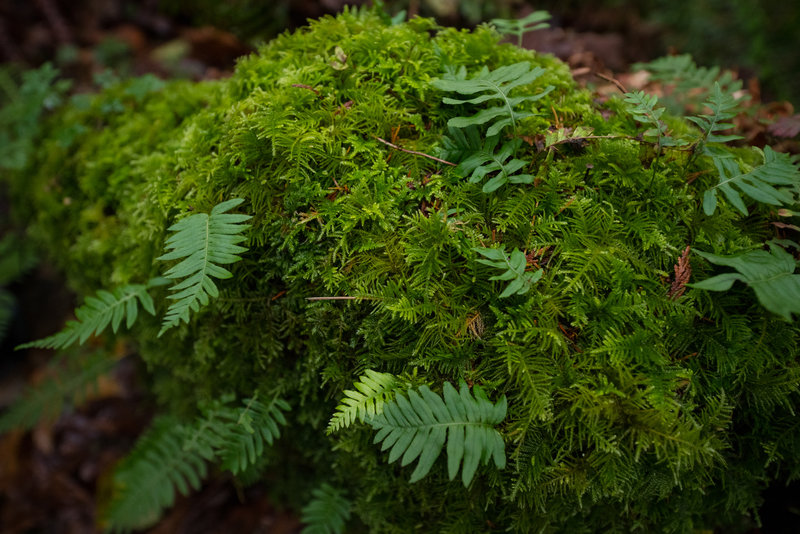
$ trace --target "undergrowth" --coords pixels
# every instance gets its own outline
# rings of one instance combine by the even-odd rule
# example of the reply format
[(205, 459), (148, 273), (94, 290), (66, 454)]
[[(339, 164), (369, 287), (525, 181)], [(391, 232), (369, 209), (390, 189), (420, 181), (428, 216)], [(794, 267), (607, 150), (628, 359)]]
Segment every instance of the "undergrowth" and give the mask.
[[(189, 493), (213, 470), (227, 470), (244, 482), (280, 478), (274, 495), (301, 511), (309, 532), (647, 531), (684, 532), (723, 525), (755, 513), (765, 484), (799, 476), (800, 432), (797, 426), (800, 277), (792, 218), (797, 218), (800, 175), (795, 159), (771, 150), (731, 146), (736, 84), (705, 70), (704, 108), (689, 117), (671, 116), (656, 96), (635, 92), (601, 101), (577, 87), (564, 63), (502, 43), (494, 25), (468, 32), (442, 28), (428, 19), (392, 20), (372, 10), (350, 10), (274, 40), (240, 62), (232, 79), (213, 82), (114, 82), (100, 93), (75, 97), (47, 116), (24, 165), (5, 175), (20, 223), (86, 299), (64, 331), (29, 346), (62, 348), (124, 332), (136, 341), (162, 412), (117, 470), (100, 516), (107, 530), (123, 531), (150, 526), (179, 493)], [(34, 393), (4, 417), (3, 428), (28, 424), (25, 408), (44, 404)]]

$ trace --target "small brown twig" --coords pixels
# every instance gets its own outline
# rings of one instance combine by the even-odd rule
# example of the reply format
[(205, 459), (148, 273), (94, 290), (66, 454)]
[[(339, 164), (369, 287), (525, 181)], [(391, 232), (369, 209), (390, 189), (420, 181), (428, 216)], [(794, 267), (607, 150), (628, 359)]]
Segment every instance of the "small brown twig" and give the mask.
[(403, 148), (379, 137), (373, 136), (377, 140), (397, 150), (415, 155), (421, 156), (448, 165), (452, 166), (456, 166), (456, 164), (424, 153)]
[(318, 90), (309, 85), (296, 83), (291, 85), (293, 86), (292, 87), (300, 88), (308, 90), (314, 92), (318, 97), (320, 93)]
[(598, 77), (612, 83), (623, 93), (627, 93), (627, 90), (622, 83), (615, 79), (611, 77), (595, 71), (593, 74)]

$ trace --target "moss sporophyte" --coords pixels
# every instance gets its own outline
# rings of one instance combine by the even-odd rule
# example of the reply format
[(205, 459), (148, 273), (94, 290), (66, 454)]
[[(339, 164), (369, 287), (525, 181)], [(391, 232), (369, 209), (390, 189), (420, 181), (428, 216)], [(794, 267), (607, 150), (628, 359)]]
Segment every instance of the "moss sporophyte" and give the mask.
[[(390, 21), (375, 10), (349, 10), (279, 37), (239, 62), (231, 79), (209, 82), (172, 81), (131, 92), (135, 80), (118, 82), (95, 94), (67, 101), (43, 117), (27, 162), (4, 174), (16, 213), (33, 240), (87, 299), (63, 332), (29, 345), (62, 349), (125, 334), (136, 344), (161, 412), (116, 473), (101, 514), (106, 528), (121, 532), (151, 526), (179, 492), (197, 488), (213, 465), (245, 482), (269, 481), (275, 497), (302, 511), (309, 527), (333, 532), (632, 531), (684, 532), (723, 525), (754, 512), (765, 484), (800, 476), (800, 428), (797, 424), (800, 286), (793, 235), (770, 223), (797, 221), (800, 174), (794, 159), (769, 149), (734, 148), (726, 131), (737, 104), (730, 84), (704, 86), (707, 108), (691, 118), (669, 115), (653, 95), (631, 93), (600, 101), (576, 85), (566, 65), (551, 57), (503, 43), (491, 24), (467, 31), (439, 27), (431, 20)], [(20, 416), (29, 396), (2, 418), (2, 429), (33, 424)], [(88, 370), (74, 382), (78, 389), (98, 374)]]

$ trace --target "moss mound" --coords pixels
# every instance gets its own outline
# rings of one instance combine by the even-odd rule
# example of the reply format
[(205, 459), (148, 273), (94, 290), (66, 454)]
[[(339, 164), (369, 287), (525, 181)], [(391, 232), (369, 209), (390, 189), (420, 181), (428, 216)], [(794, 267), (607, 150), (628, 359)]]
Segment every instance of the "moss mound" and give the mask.
[[(171, 223), (232, 198), (245, 199), (234, 211), (251, 215), (242, 260), (229, 266), (233, 279), (218, 281), (220, 296), (160, 337), (158, 320), (143, 315), (132, 330), (163, 410), (186, 420), (225, 395), (280, 397), (292, 406), (283, 434), (245, 474), (248, 481), (266, 478), (281, 498), (300, 508), (322, 481), (344, 490), (354, 512), (347, 531), (402, 532), (562, 531), (571, 532), (689, 531), (736, 521), (758, 509), (760, 493), (770, 481), (798, 475), (799, 432), (796, 416), (800, 328), (763, 308), (743, 283), (721, 294), (685, 287), (673, 275), (687, 246), (722, 256), (754, 250), (773, 235), (774, 208), (753, 202), (746, 217), (722, 199), (711, 217), (703, 212), (702, 193), (719, 180), (713, 165), (677, 149), (657, 156), (620, 98), (600, 102), (575, 85), (565, 64), (503, 43), (489, 26), (470, 32), (443, 29), (423, 18), (393, 26), (373, 12), (352, 11), (280, 37), (240, 62), (232, 79), (203, 83), (130, 81), (75, 100), (50, 117), (32, 165), (8, 180), (19, 216), (80, 293), (147, 282), (172, 264), (160, 260)], [(440, 393), (445, 382), (479, 385), (493, 403), (506, 396), (508, 412), (497, 428), (505, 444), (506, 468), (482, 464), (468, 487), (449, 480), (444, 451), (423, 480), (409, 484), (412, 467), (387, 462), (368, 425), (357, 423), (329, 435), (324, 432), (340, 398), (367, 369), (392, 375), (409, 389), (425, 385)], [(482, 109), (482, 104), (448, 105), (432, 81), (520, 63), (544, 70), (533, 82), (514, 89), (513, 95), (549, 93), (516, 108), (529, 114), (504, 130), (498, 142), (516, 140), (514, 156), (531, 178), (484, 193), (482, 182), (439, 160), (459, 163), (480, 149), (486, 124), (460, 140), (447, 121)], [(500, 297), (508, 284), (475, 248), (524, 253), (524, 270), (543, 273), (527, 290)], [(692, 255), (692, 282), (710, 277), (715, 266)], [(591, 127), (592, 134), (554, 144), (545, 135)], [(757, 151), (725, 149), (745, 164), (760, 161)], [(152, 290), (161, 313), (169, 304), (167, 288)], [(688, 123), (668, 118), (673, 132), (691, 131)]]

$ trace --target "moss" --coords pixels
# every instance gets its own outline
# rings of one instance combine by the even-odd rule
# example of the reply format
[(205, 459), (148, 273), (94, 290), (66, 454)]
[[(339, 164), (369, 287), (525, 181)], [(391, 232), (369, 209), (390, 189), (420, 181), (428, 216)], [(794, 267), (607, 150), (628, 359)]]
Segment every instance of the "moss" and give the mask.
[[(685, 153), (672, 150), (655, 161), (651, 146), (636, 140), (639, 128), (617, 98), (600, 105), (571, 79), (567, 66), (553, 58), (501, 44), (489, 26), (469, 32), (440, 28), (425, 18), (390, 27), (374, 12), (349, 11), (278, 38), (239, 63), (233, 78), (219, 82), (174, 82), (135, 98), (124, 82), (66, 107), (50, 118), (33, 165), (10, 179), (15, 201), (31, 232), (81, 293), (125, 283), (142, 283), (164, 269), (159, 260), (168, 225), (178, 217), (238, 196), (252, 218), (244, 260), (233, 266), (234, 279), (220, 284), (221, 295), (186, 324), (156, 339), (157, 322), (140, 322), (134, 333), (163, 409), (188, 417), (203, 403), (232, 392), (244, 398), (256, 390), (285, 397), (294, 407), (288, 435), (271, 450), (266, 475), (282, 498), (299, 507), (320, 479), (350, 488), (357, 520), (374, 532), (445, 531), (687, 531), (752, 512), (765, 481), (796, 469), (797, 431), (791, 429), (798, 385), (798, 326), (766, 313), (743, 285), (721, 296), (690, 289), (677, 301), (668, 297), (673, 267), (687, 244), (720, 254), (749, 250), (768, 237), (769, 210), (754, 205), (749, 218), (723, 205), (712, 218), (702, 213), (700, 193), (710, 176), (688, 184)], [(407, 469), (386, 464), (366, 428), (353, 428), (327, 438), (323, 430), (342, 392), (367, 368), (403, 375), (412, 383), (437, 385), (464, 379), (510, 401), (502, 429), (510, 464), (503, 472), (483, 467), (469, 489), (448, 482), (441, 459), (426, 479), (409, 486)], [(489, 196), (444, 164), (387, 146), (378, 137), (426, 154), (436, 154), (455, 111), (429, 83), (447, 70), (493, 68), (521, 61), (546, 70), (528, 91), (556, 88), (531, 106), (517, 134), (532, 141), (556, 124), (591, 126), (601, 138), (540, 152), (533, 142), (520, 149), (536, 179), (532, 185), (506, 185)], [(501, 299), (490, 269), (476, 262), (473, 248), (496, 243), (526, 251), (545, 273), (530, 293)], [(726, 499), (733, 476), (745, 496)], [(307, 297), (356, 296), (357, 300), (309, 301)], [(695, 277), (710, 270), (698, 262)]]

